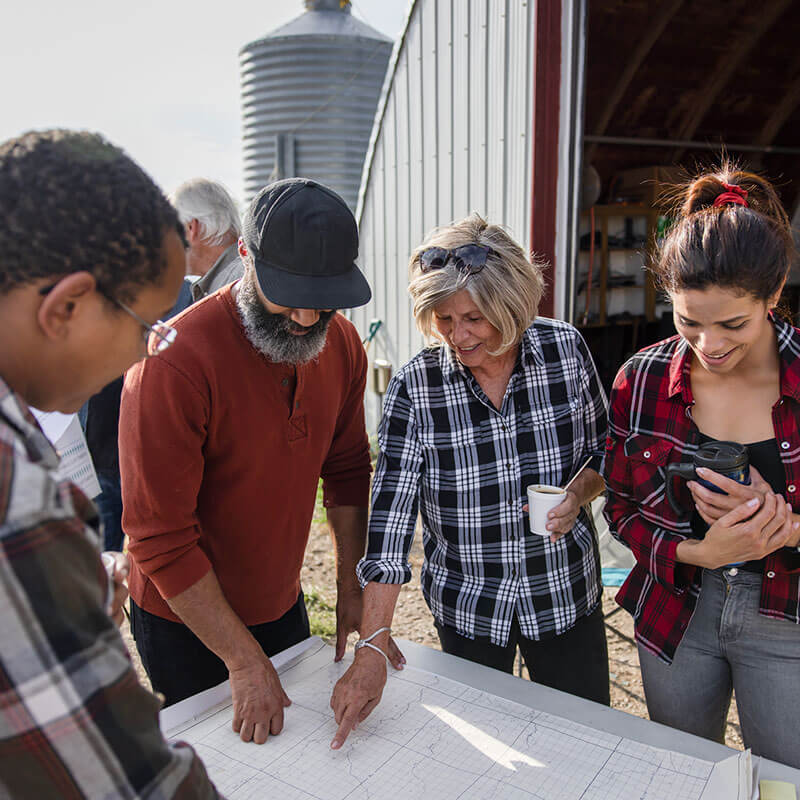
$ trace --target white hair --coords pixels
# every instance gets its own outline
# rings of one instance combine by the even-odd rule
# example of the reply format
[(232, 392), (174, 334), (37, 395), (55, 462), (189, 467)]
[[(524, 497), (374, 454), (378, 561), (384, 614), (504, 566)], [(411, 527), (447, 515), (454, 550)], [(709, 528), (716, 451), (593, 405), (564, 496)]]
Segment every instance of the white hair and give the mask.
[(221, 245), (229, 234), (238, 239), (241, 233), (240, 215), (233, 199), (228, 191), (221, 183), (203, 178), (195, 178), (187, 181), (177, 188), (170, 199), (184, 225), (196, 218), (201, 226), (202, 238), (211, 245)]

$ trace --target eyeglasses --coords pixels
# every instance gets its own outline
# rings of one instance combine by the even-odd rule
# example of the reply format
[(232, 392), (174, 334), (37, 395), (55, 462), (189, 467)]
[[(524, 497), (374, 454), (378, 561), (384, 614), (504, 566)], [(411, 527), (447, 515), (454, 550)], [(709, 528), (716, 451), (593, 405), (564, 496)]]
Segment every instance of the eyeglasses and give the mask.
[(161, 320), (158, 320), (152, 325), (148, 323), (129, 307), (116, 299), (109, 298), (118, 306), (132, 317), (141, 325), (145, 332), (146, 350), (148, 357), (156, 355), (163, 352), (173, 344), (178, 334), (177, 330)]
[(438, 247), (431, 247), (424, 250), (419, 254), (419, 260), (421, 271), (426, 272), (444, 267), (447, 263), (452, 261), (459, 271), (467, 275), (473, 275), (479, 273), (485, 266), (489, 256), (496, 253), (491, 247), (474, 244), (466, 244), (453, 249), (446, 249)]
[[(155, 356), (164, 351), (175, 341), (178, 331), (160, 319), (151, 325), (132, 309), (117, 299), (107, 294), (98, 288), (98, 293), (130, 315), (143, 329), (147, 357)], [(45, 296), (57, 285), (53, 284), (39, 290), (40, 295)]]

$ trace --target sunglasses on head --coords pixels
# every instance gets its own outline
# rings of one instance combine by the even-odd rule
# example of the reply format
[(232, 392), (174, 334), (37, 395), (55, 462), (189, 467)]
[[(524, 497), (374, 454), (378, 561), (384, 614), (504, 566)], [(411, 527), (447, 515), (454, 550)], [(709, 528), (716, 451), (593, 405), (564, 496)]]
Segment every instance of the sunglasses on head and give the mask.
[(436, 247), (431, 247), (424, 250), (419, 254), (419, 261), (422, 272), (428, 272), (435, 269), (443, 268), (448, 262), (452, 262), (461, 272), (467, 275), (473, 275), (479, 273), (485, 266), (489, 255), (494, 253), (491, 247), (474, 244), (469, 244), (451, 249)]

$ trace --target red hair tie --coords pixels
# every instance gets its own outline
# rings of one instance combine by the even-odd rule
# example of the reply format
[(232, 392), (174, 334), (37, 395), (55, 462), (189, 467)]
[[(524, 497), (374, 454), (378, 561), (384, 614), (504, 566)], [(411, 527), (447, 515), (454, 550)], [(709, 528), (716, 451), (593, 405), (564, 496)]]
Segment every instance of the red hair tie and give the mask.
[(715, 199), (713, 203), (713, 207), (721, 207), (729, 203), (736, 204), (748, 207), (747, 199), (748, 191), (737, 185), (733, 185), (726, 183), (722, 184), (726, 191), (719, 194)]

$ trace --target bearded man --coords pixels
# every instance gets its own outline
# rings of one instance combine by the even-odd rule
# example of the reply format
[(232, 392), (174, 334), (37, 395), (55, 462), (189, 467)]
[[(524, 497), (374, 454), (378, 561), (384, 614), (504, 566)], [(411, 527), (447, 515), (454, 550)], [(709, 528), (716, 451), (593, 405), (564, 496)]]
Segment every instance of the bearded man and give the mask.
[(234, 709), (233, 727), (244, 741), (262, 742), (282, 729), (284, 708), (290, 702), (268, 657), (308, 637), (309, 627), (299, 578), (320, 476), (337, 560), (337, 660), (343, 655), (348, 634), (360, 625), (361, 595), (354, 568), (365, 547), (370, 461), (363, 406), (367, 360), (355, 327), (334, 309), (364, 305), (372, 294), (356, 264), (358, 235), (354, 217), (338, 194), (312, 181), (292, 178), (269, 185), (254, 198), (244, 218), (238, 249), (245, 269), (242, 279), (193, 305), (170, 322), (180, 334), (162, 358), (146, 360), (127, 373), (121, 402), (120, 447), (124, 529), (130, 538), (132, 631), (153, 687), (169, 704), (230, 679)]

